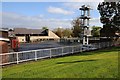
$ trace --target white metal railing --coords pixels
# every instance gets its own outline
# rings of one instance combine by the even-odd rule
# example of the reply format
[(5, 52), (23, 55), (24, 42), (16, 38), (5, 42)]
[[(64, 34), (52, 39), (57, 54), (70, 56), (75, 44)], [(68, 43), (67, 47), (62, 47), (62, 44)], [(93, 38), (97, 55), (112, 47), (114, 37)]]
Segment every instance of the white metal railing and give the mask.
[(107, 47), (113, 46), (112, 42), (102, 42), (100, 43), (96, 43), (90, 44), (94, 47), (90, 48), (83, 48), (83, 46), (81, 45), (72, 46), (58, 47), (54, 48), (42, 49), (34, 50), (26, 51), (16, 52), (8, 53), (0, 54), (0, 57), (2, 57), (2, 63), (0, 65), (4, 65), (8, 64), (17, 63), (17, 64), (21, 62), (32, 60), (33, 60), (37, 61), (38, 59), (47, 58), (51, 58), (55, 56), (62, 56), (68, 54), (73, 54), (79, 52), (87, 51), (92, 50), (99, 49)]

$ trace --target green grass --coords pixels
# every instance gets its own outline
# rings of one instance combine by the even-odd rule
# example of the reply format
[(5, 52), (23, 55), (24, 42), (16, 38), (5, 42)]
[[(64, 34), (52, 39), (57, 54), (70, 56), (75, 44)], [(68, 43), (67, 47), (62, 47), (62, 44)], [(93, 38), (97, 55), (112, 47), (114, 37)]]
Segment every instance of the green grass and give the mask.
[(113, 48), (101, 50), (96, 51), (86, 52), (81, 53), (68, 56), (56, 58), (49, 59), (39, 60), (35, 62), (36, 61), (27, 62), (16, 65), (8, 66), (3, 68), (3, 72), (2, 74), (3, 78), (117, 78), (118, 76), (118, 50), (120, 50), (120, 47), (115, 47)]

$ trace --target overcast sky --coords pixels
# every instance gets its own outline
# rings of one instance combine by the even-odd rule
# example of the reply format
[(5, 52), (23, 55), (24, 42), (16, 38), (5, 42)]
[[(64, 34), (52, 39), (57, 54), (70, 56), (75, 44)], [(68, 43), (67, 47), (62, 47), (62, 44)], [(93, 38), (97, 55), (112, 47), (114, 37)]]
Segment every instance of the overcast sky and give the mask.
[(5, 27), (11, 28), (18, 27), (34, 28), (40, 29), (41, 28), (44, 26), (46, 26), (50, 29), (54, 29), (59, 27), (66, 28), (70, 28), (72, 27), (71, 22), (75, 18), (80, 16), (80, 12), (79, 8), (83, 5), (90, 5), (90, 7), (94, 10), (91, 10), (90, 15), (91, 15), (90, 26), (94, 26), (94, 25), (98, 26), (102, 26), (102, 24), (100, 22), (99, 17), (100, 17), (99, 13), (97, 9), (97, 5), (98, 5), (100, 1), (96, 0), (95, 1), (93, 0), (91, 2), (88, 0), (84, 0), (84, 2), (83, 2), (79, 0), (74, 0), (74, 3), (73, 0), (62, 0), (60, 3), (59, 0), (55, 2), (56, 1), (51, 2), (48, 0), (44, 0), (44, 2), (41, 0), (38, 2), (32, 2), (32, 0), (28, 2), (14, 2), (14, 0), (9, 0), (12, 2), (9, 2), (6, 0), (3, 2), (2, 3), (2, 11), (0, 13), (0, 18), (2, 15), (2, 26)]

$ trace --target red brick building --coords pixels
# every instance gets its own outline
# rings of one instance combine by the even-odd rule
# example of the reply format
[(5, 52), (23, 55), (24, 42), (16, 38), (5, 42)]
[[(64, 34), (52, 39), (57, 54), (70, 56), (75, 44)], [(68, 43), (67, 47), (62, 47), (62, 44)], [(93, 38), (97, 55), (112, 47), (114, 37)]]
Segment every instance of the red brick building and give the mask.
[[(8, 51), (8, 41), (9, 43), (8, 34), (8, 30), (0, 29), (0, 54), (8, 53), (9, 49)], [(2, 58), (1, 62), (2, 60), (2, 63), (4, 63), (8, 61), (8, 55), (3, 55)]]

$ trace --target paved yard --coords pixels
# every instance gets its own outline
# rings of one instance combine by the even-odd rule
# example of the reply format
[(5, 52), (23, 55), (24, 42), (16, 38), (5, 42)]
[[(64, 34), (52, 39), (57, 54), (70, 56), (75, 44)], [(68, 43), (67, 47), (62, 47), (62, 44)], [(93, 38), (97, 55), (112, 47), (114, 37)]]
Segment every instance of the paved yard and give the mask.
[(66, 46), (75, 45), (79, 45), (81, 43), (74, 43), (66, 44), (62, 44), (58, 42), (52, 41), (48, 41), (50, 42), (46, 42), (36, 43), (28, 43), (20, 44), (20, 45), (19, 51), (23, 51), (32, 50), (41, 49), (50, 48), (59, 47)]

